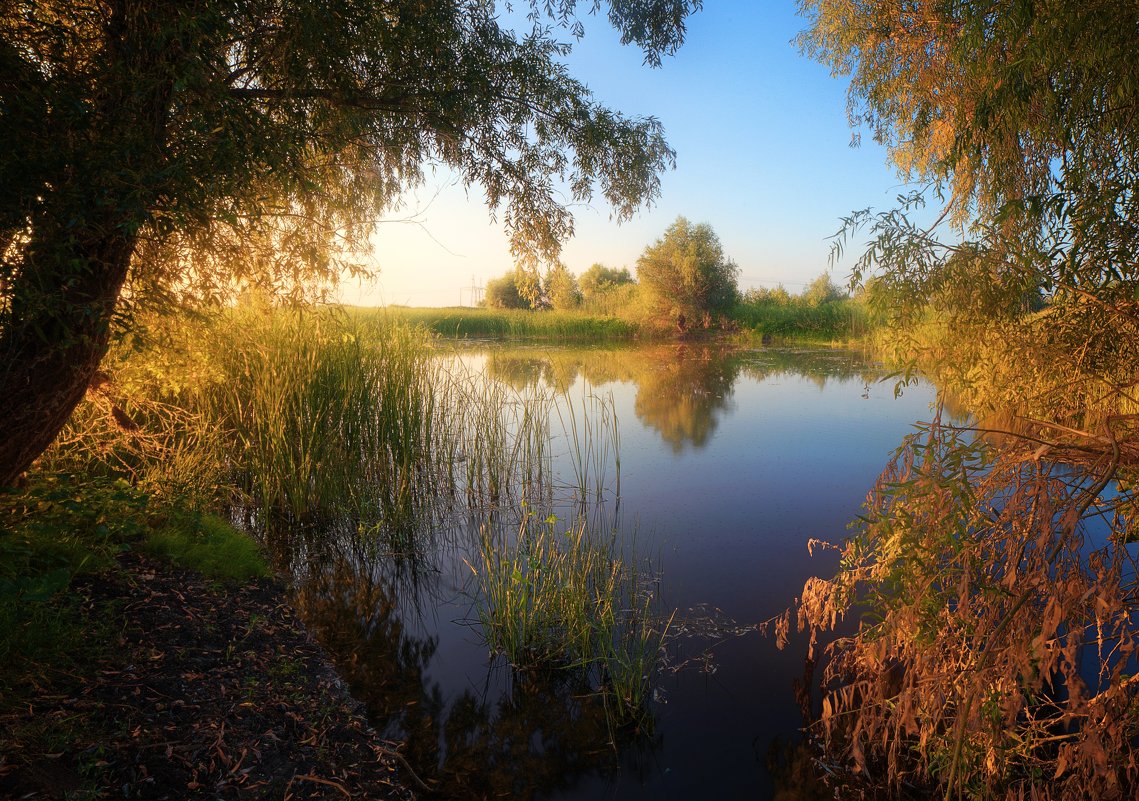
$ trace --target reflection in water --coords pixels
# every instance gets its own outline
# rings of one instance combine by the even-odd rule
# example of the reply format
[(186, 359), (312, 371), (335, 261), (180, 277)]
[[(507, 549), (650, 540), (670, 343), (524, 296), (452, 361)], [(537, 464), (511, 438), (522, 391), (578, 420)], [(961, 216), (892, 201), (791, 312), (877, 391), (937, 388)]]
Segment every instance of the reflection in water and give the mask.
[[(796, 735), (810, 711), (810, 676), (793, 686), (802, 669), (801, 657), (755, 637), (756, 622), (782, 610), (808, 576), (834, 567), (807, 560), (807, 538), (838, 539), (882, 467), (881, 463), (928, 401), (917, 388), (896, 402), (889, 386), (875, 387), (881, 373), (855, 353), (822, 349), (747, 349), (687, 343), (634, 349), (569, 350), (534, 347), (457, 352), (500, 384), (540, 395), (558, 389), (576, 404), (580, 389), (608, 396), (607, 413), (620, 418), (621, 503), (591, 507), (599, 530), (614, 531), (622, 547), (651, 554), (652, 571), (663, 573), (662, 602), (682, 610), (672, 625), (672, 664), (708, 662), (692, 656), (716, 649), (715, 669), (663, 674), (651, 705), (655, 718), (651, 731), (613, 733), (602, 697), (579, 670), (517, 672), (489, 657), (477, 629), (470, 564), (478, 554), (479, 524), (494, 521), (518, 531), (517, 509), (505, 503), (499, 514), (458, 512), (445, 503), (412, 520), (417, 531), (385, 527), (363, 530), (344, 520), (335, 535), (296, 528), (283, 556), (296, 578), (298, 607), (383, 735), (402, 743), (401, 752), (430, 790), (421, 797), (650, 801), (704, 798), (811, 801), (832, 796), (817, 780), (809, 749)], [(702, 604), (710, 610), (715, 643), (698, 642), (694, 633)], [(550, 488), (582, 484), (555, 454)], [(542, 505), (543, 499), (527, 493), (527, 503)], [(619, 523), (635, 522), (635, 536)]]
[(573, 785), (586, 774), (603, 774), (617, 768), (617, 754), (652, 752), (653, 740), (647, 732), (617, 732), (615, 742), (601, 695), (593, 692), (583, 672), (570, 670), (514, 671), (503, 665), (489, 667), (490, 672), (508, 671), (505, 693), (498, 690), (501, 678), (489, 674), (483, 694), (467, 689), (449, 700), (428, 674), (439, 643), (435, 636), (416, 637), (405, 624), (401, 607), (414, 606), (414, 599), (400, 599), (381, 569), (358, 569), (348, 560), (337, 560), (312, 573), (298, 589), (296, 604), (321, 643), (332, 655), (354, 695), (366, 705), (371, 719), (384, 736), (406, 743), (403, 754), (432, 796), (446, 799), (539, 798)]
[(699, 450), (709, 444), (721, 413), (730, 413), (733, 388), (742, 374), (758, 382), (787, 375), (806, 377), (823, 390), (829, 381), (858, 379), (867, 385), (879, 381), (880, 371), (856, 353), (821, 348), (801, 349), (751, 349), (725, 347), (719, 344), (679, 343), (627, 349), (588, 350), (521, 348), (493, 350), (488, 356), (487, 375), (516, 389), (545, 385), (564, 391), (580, 379), (593, 386), (619, 382), (637, 385), (634, 411), (640, 422), (658, 432), (674, 453), (680, 453), (687, 445)]
[(635, 408), (636, 415), (644, 424), (656, 430), (675, 452), (681, 451), (687, 443), (699, 449), (707, 444), (717, 425), (717, 413), (728, 405), (740, 367), (738, 359), (724, 356), (722, 351), (708, 348), (678, 345), (668, 355), (645, 369), (639, 377)]

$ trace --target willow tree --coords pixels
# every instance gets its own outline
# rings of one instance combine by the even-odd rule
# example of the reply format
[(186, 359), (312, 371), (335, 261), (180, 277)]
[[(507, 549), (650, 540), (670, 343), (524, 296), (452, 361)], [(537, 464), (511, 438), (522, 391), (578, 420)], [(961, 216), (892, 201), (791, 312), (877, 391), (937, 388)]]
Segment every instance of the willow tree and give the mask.
[[(849, 109), (852, 122), (886, 145), (900, 170), (919, 187), (894, 210), (854, 213), (843, 234), (868, 233), (869, 245), (856, 264), (855, 282), (874, 275), (874, 296), (887, 300), (900, 326), (931, 306), (947, 324), (930, 352), (947, 354), (958, 383), (984, 413), (1006, 407), (999, 448), (937, 420), (906, 441), (874, 492), (833, 580), (812, 580), (805, 589), (799, 622), (818, 632), (858, 605), (872, 610), (856, 633), (833, 643), (821, 729), (829, 745), (853, 766), (900, 784), (925, 780), (945, 786), (946, 797), (1133, 798), (1139, 787), (1139, 684), (1133, 679), (1139, 649), (1139, 596), (1125, 543), (1139, 534), (1139, 415), (1139, 5), (1099, 0), (998, 0), (994, 2), (803, 0), (805, 50), (850, 79)], [(936, 211), (919, 225), (913, 211), (927, 203)]]
[[(532, 26), (519, 33), (503, 23), (495, 0), (14, 0), (0, 4), (0, 440), (0, 485), (10, 484), (53, 439), (86, 388), (107, 348), (110, 333), (137, 305), (207, 302), (249, 283), (292, 289), (358, 265), (374, 219), (422, 178), (425, 165), (444, 164), (481, 191), (504, 225), (519, 259), (554, 259), (574, 224), (562, 197), (577, 201), (601, 193), (621, 219), (658, 194), (660, 172), (674, 160), (656, 119), (626, 117), (597, 103), (560, 61), (569, 48), (557, 40), (581, 33), (576, 0), (529, 1)], [(608, 2), (608, 20), (653, 66), (682, 43), (686, 17), (700, 0), (667, 0), (651, 3)]]
[(681, 215), (666, 231), (663, 236), (644, 250), (637, 262), (637, 275), (646, 297), (650, 315), (662, 323), (674, 322), (681, 333), (696, 323), (708, 328), (714, 315), (725, 314), (738, 300), (738, 265), (724, 254), (720, 239), (708, 223), (693, 224)]

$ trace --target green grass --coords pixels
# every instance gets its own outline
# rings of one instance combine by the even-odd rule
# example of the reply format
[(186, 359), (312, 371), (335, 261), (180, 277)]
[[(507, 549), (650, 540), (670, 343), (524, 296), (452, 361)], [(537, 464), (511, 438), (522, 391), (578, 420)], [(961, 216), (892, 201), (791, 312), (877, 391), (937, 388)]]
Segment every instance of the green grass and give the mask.
[(607, 341), (632, 339), (639, 334), (639, 328), (635, 323), (619, 318), (572, 311), (543, 311), (507, 310), (453, 307), (449, 308), (429, 308), (390, 307), (383, 309), (353, 309), (352, 314), (363, 320), (383, 318), (423, 327), (445, 337), (485, 339), (523, 339), (553, 341)]
[(469, 565), (478, 583), (476, 602), (486, 642), (516, 667), (527, 669), (546, 668), (578, 669), (595, 675), (612, 719), (619, 724), (643, 724), (651, 717), (648, 708), (651, 681), (669, 625), (654, 614), (654, 596), (641, 581), (637, 569), (617, 554), (615, 533), (603, 533), (583, 517), (563, 529), (554, 515), (541, 520), (527, 513), (514, 536), (507, 536), (491, 522), (483, 526), (477, 563)]
[(155, 507), (151, 498), (119, 479), (39, 473), (26, 488), (0, 492), (0, 630), (0, 687), (9, 688), (23, 682), (30, 673), (66, 671), (101, 652), (113, 640), (111, 610), (93, 608), (71, 588), (79, 575), (117, 570), (116, 555), (131, 548), (161, 555), (177, 565), (194, 569), (213, 579), (242, 580), (267, 573), (254, 542), (218, 520), (177, 509)]
[(228, 523), (212, 515), (182, 512), (171, 516), (165, 523), (150, 531), (141, 545), (142, 550), (198, 572), (209, 578), (239, 583), (271, 575), (266, 562), (255, 542), (247, 535), (238, 531)]
[(818, 305), (811, 305), (797, 298), (792, 298), (787, 302), (763, 301), (752, 303), (741, 302), (732, 310), (731, 317), (739, 326), (755, 336), (813, 342), (851, 341), (865, 336), (869, 326), (869, 319), (863, 304), (850, 299), (826, 302)]

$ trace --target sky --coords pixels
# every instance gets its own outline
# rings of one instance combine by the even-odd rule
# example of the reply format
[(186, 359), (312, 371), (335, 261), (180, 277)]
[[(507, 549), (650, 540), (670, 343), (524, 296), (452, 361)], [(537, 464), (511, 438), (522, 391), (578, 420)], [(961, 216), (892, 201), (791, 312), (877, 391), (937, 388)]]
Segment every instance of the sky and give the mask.
[[(905, 188), (884, 152), (864, 131), (856, 148), (846, 113), (846, 79), (832, 77), (828, 68), (801, 55), (793, 40), (806, 22), (795, 14), (795, 0), (708, 0), (703, 10), (690, 17), (685, 45), (658, 69), (647, 68), (637, 47), (623, 47), (603, 16), (585, 18), (586, 36), (576, 43), (566, 31), (559, 37), (575, 45), (566, 63), (602, 103), (629, 115), (658, 117), (677, 156), (677, 168), (664, 174), (659, 199), (619, 226), (602, 198), (574, 208), (576, 233), (564, 246), (562, 261), (577, 275), (594, 263), (635, 270), (637, 257), (681, 214), (694, 223), (709, 223), (719, 236), (725, 253), (740, 266), (739, 288), (783, 286), (795, 293), (828, 268), (831, 239), (843, 217), (855, 209), (888, 207)], [(503, 227), (492, 221), (479, 186), (465, 188), (447, 170), (428, 171), (425, 185), (404, 195), (401, 208), (380, 219), (373, 242), (375, 278), (367, 282), (345, 281), (338, 290), (341, 301), (363, 305), (470, 306), (475, 288), (514, 269)], [(830, 273), (841, 284), (849, 269), (841, 263)]]

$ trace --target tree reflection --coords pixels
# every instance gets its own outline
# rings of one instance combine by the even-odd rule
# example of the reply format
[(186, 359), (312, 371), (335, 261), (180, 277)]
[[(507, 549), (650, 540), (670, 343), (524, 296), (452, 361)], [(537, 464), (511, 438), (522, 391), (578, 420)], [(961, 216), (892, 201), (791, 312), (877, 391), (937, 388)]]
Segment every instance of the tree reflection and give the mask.
[(634, 409), (637, 416), (645, 425), (655, 429), (674, 452), (680, 452), (687, 444), (701, 449), (709, 442), (718, 422), (717, 413), (728, 406), (740, 367), (738, 357), (717, 348), (683, 345), (655, 350), (657, 356), (640, 375)]
[(547, 387), (563, 393), (579, 380), (594, 388), (617, 382), (636, 384), (635, 414), (644, 425), (657, 431), (676, 453), (689, 446), (698, 450), (710, 443), (721, 417), (730, 411), (733, 389), (742, 374), (757, 383), (787, 375), (807, 378), (823, 389), (829, 381), (862, 380), (867, 386), (879, 380), (879, 370), (858, 352), (824, 348), (753, 348), (686, 342), (635, 348), (579, 349), (498, 348), (489, 354), (487, 375), (516, 389)]

